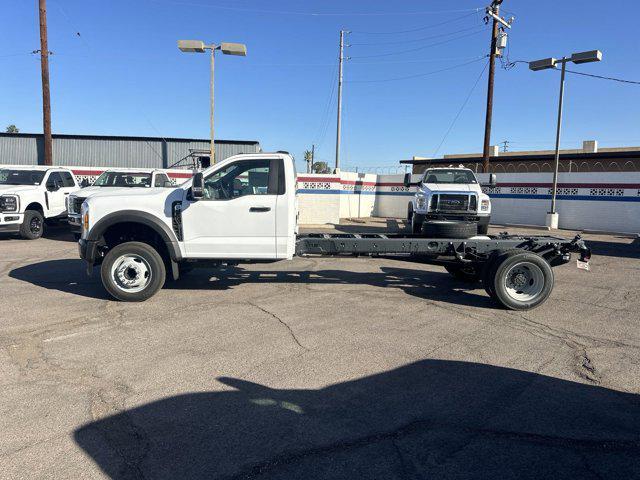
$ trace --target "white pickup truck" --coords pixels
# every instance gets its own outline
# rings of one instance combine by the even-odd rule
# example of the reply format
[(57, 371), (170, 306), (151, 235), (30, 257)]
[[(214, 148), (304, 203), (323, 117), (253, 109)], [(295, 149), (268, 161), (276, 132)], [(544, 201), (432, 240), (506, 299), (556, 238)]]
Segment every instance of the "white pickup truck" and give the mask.
[(45, 220), (66, 218), (66, 197), (73, 191), (78, 189), (78, 184), (72, 172), (66, 168), (35, 166), (0, 166), (0, 231), (19, 232), (22, 238), (29, 239), (36, 239), (42, 237), (44, 230)]
[[(476, 176), (469, 168), (451, 166), (444, 168), (428, 168), (417, 184), (417, 192), (408, 206), (407, 218), (413, 233), (434, 237), (468, 238), (479, 234), (487, 235), (491, 212), (491, 202), (489, 196), (483, 192)], [(489, 186), (495, 186), (496, 182), (495, 174), (491, 174)], [(405, 177), (405, 186), (411, 186), (409, 173)]]
[(79, 190), (72, 193), (68, 196), (67, 202), (68, 222), (73, 233), (80, 235), (81, 225), (81, 206), (85, 199), (91, 196), (109, 191), (113, 192), (115, 188), (117, 189), (168, 187), (173, 186), (166, 172), (155, 169), (109, 169), (98, 176), (94, 183), (90, 185), (86, 184)]
[(163, 285), (167, 274), (177, 281), (181, 271), (196, 266), (280, 261), (308, 255), (353, 256), (384, 255), (402, 259), (442, 265), (457, 278), (481, 282), (492, 297), (508, 308), (523, 310), (535, 307), (545, 301), (552, 289), (554, 278), (551, 267), (568, 262), (572, 251), (580, 251), (582, 261), (588, 261), (590, 251), (578, 236), (571, 241), (556, 237), (507, 235), (463, 239), (428, 238), (411, 234), (298, 234), (297, 215), (296, 173), (293, 158), (287, 153), (235, 155), (195, 175), (183, 184), (171, 189), (133, 189), (97, 195), (87, 198), (82, 205), (82, 234), (79, 243), (80, 258), (86, 260), (89, 273), (95, 264), (101, 264), (101, 279), (106, 290), (117, 299), (125, 301), (143, 301), (154, 295)]

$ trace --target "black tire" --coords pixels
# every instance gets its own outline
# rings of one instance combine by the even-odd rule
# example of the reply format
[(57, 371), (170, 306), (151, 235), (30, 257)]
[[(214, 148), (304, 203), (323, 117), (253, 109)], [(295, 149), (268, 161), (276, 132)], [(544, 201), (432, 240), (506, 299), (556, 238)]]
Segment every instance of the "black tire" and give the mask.
[(146, 300), (155, 294), (165, 284), (166, 272), (165, 263), (156, 249), (147, 244), (139, 242), (126, 242), (115, 247), (106, 254), (101, 266), (101, 277), (103, 285), (109, 294), (117, 300), (131, 302), (138, 302)]
[(477, 227), (477, 234), (480, 235), (487, 235), (488, 233), (489, 225), (488, 223), (486, 224), (479, 223)]
[(412, 219), (413, 213), (413, 204), (411, 203), (408, 204), (407, 213), (407, 222), (410, 223)]
[(411, 223), (411, 230), (413, 234), (421, 234), (422, 232), (424, 221), (424, 214), (418, 214), (414, 212), (413, 213)]
[(481, 273), (475, 265), (445, 265), (444, 269), (454, 277), (459, 280), (469, 283), (474, 283), (480, 281)]
[(23, 239), (32, 240), (38, 239), (42, 237), (44, 230), (44, 219), (42, 213), (36, 210), (27, 210), (24, 215), (23, 222), (20, 227), (19, 234)]
[(422, 232), (423, 235), (430, 238), (453, 238), (458, 239), (465, 238), (469, 238), (477, 235), (477, 222), (460, 221), (438, 220), (431, 220), (423, 223)]
[(487, 276), (486, 281), (490, 283), (493, 298), (506, 308), (513, 310), (527, 310), (535, 308), (545, 302), (553, 290), (554, 280), (554, 275), (551, 267), (545, 259), (534, 253), (523, 251), (508, 251), (496, 259), (493, 266)]

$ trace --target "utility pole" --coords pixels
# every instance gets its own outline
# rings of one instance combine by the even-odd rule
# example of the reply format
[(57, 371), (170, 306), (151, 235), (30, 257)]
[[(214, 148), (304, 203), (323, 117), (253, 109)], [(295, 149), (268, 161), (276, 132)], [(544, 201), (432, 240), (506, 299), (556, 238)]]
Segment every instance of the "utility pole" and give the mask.
[(343, 75), (344, 49), (344, 35), (350, 32), (341, 29), (340, 34), (339, 57), (338, 88), (337, 120), (336, 143), (335, 164), (335, 168), (338, 169), (340, 165), (340, 153), (341, 131), (342, 94)]
[(43, 115), (44, 157), (44, 165), (53, 165), (51, 123), (50, 100), (49, 65), (48, 59), (50, 53), (48, 49), (47, 32), (46, 5), (46, 0), (39, 0), (40, 47), (41, 63), (42, 89)]
[(309, 168), (309, 172), (307, 173), (312, 173), (313, 165), (315, 161), (315, 144), (312, 144), (311, 158), (311, 162)]
[[(499, 28), (499, 23), (507, 28), (511, 28), (512, 18), (507, 22), (499, 16), (499, 10), (503, 0), (493, 0), (490, 6), (486, 8), (487, 15), (486, 19), (492, 18), (492, 29), (491, 44), (489, 56), (489, 66), (485, 128), (483, 150), (483, 172), (487, 173), (489, 170), (490, 144), (491, 131), (494, 88), (495, 64), (495, 60), (496, 56), (501, 55), (501, 50), (506, 45), (502, 42), (498, 46)], [(506, 41), (506, 33), (502, 39)]]

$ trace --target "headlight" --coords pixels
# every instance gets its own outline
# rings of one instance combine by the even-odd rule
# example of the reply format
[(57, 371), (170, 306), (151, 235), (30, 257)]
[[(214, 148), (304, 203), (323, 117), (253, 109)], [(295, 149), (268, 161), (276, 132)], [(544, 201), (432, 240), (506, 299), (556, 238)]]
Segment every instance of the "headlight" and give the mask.
[(89, 210), (88, 206), (86, 202), (83, 202), (82, 206), (81, 207), (81, 216), (82, 228), (85, 233), (89, 230), (89, 223), (90, 219), (89, 214)]
[(5, 212), (17, 212), (19, 209), (19, 199), (17, 195), (13, 195), (0, 196), (0, 211)]
[(480, 210), (483, 211), (488, 211), (490, 207), (490, 200), (486, 199), (482, 199), (484, 200), (481, 200), (481, 206)]
[(428, 200), (424, 197), (417, 197), (416, 202), (416, 207), (418, 210), (422, 210), (426, 209), (427, 201)]

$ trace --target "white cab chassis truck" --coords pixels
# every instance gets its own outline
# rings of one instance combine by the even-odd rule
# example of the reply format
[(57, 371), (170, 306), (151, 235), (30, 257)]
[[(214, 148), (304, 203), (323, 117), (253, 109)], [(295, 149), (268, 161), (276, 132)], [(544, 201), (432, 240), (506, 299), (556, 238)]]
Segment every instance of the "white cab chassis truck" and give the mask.
[(37, 239), (43, 235), (46, 220), (64, 219), (67, 215), (66, 198), (71, 192), (78, 189), (78, 184), (72, 172), (64, 168), (36, 166), (0, 166), (0, 232), (18, 232), (23, 239)]
[(395, 258), (441, 265), (460, 280), (482, 282), (490, 296), (507, 308), (522, 310), (533, 308), (547, 299), (554, 285), (553, 266), (568, 262), (572, 251), (580, 252), (581, 261), (588, 262), (591, 253), (579, 236), (570, 241), (550, 236), (501, 235), (461, 239), (428, 238), (412, 234), (298, 234), (297, 219), (296, 175), (292, 157), (285, 153), (235, 155), (199, 173), (183, 184), (171, 189), (134, 189), (87, 197), (82, 206), (82, 234), (79, 243), (79, 255), (87, 262), (89, 274), (95, 265), (100, 265), (102, 283), (111, 296), (123, 301), (143, 301), (154, 295), (163, 285), (167, 275), (174, 280), (192, 267), (290, 260), (295, 256), (323, 255), (328, 256), (391, 256)]
[(126, 189), (122, 192), (127, 192), (131, 188), (154, 188), (159, 187), (164, 188), (173, 186), (166, 172), (156, 169), (110, 169), (105, 171), (90, 185), (84, 184), (81, 189), (69, 194), (67, 202), (68, 222), (73, 233), (79, 236), (81, 229), (81, 207), (86, 198), (106, 192), (112, 192), (116, 189)]
[[(489, 196), (482, 192), (481, 186), (473, 172), (465, 167), (428, 168), (417, 184), (412, 184), (410, 174), (405, 174), (405, 186), (417, 185), (416, 194), (408, 205), (407, 219), (414, 234), (423, 234), (428, 237), (465, 238), (487, 234), (491, 212), (491, 204)], [(495, 174), (491, 174), (489, 186), (495, 186)]]

